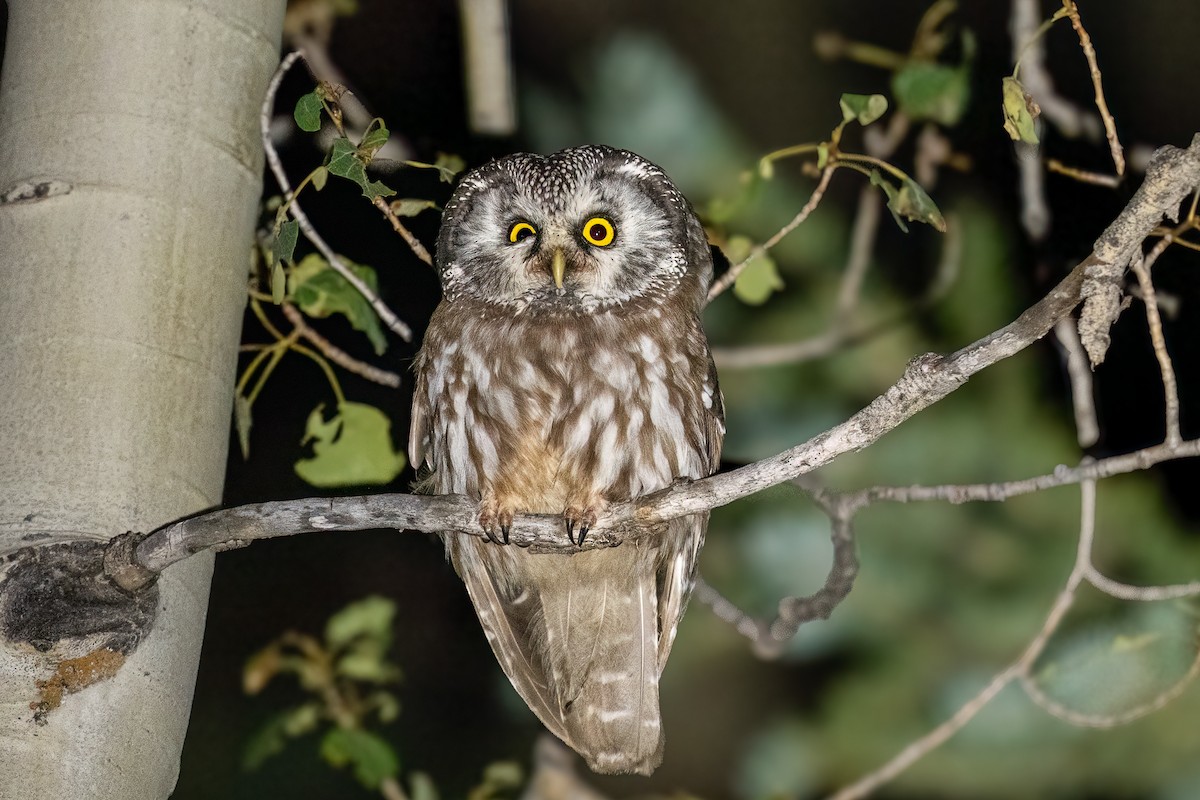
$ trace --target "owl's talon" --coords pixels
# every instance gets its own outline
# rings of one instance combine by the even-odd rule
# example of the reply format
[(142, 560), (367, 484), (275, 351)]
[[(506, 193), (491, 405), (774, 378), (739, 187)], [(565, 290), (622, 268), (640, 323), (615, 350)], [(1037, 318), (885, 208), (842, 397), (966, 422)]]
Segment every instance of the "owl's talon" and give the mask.
[(503, 544), (508, 545), (510, 542), (510, 535), (511, 525), (501, 524), (500, 529), (502, 534)]
[(568, 517), (565, 521), (568, 539), (572, 544), (576, 544), (574, 537), (574, 529), (575, 523), (574, 519)]
[(578, 541), (576, 542), (577, 546), (582, 547), (585, 538), (589, 530), (589, 526), (585, 524), (581, 526), (579, 533)]

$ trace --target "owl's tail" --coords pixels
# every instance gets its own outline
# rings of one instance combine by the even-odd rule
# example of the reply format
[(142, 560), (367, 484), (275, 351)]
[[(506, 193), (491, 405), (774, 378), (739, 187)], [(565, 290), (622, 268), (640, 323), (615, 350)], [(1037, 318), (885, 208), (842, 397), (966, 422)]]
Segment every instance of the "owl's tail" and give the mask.
[(587, 551), (568, 556), (538, 555), (472, 540), (449, 551), (467, 586), (492, 648), (514, 687), (549, 730), (582, 755), (592, 770), (603, 773), (651, 773), (662, 761), (664, 737), (659, 708), (660, 640), (655, 548), (628, 544), (614, 549)]
[(548, 671), (558, 702), (565, 741), (576, 749), (594, 772), (650, 774), (662, 761), (664, 738), (659, 705), (659, 620), (654, 549), (627, 545), (613, 550), (576, 553), (556, 568), (562, 574), (553, 589), (542, 593)]

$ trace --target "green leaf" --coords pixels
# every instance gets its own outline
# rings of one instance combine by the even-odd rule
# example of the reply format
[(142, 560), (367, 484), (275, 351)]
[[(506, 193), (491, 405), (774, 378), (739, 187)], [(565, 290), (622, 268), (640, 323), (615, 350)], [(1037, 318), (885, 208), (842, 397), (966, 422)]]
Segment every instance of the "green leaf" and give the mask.
[(394, 694), (386, 691), (379, 691), (374, 693), (367, 698), (367, 704), (375, 709), (379, 720), (384, 724), (394, 721), (400, 714), (400, 703)]
[(363, 164), (356, 156), (356, 147), (348, 138), (338, 137), (332, 142), (329, 152), (329, 159), (326, 166), (331, 174), (357, 181), (357, 170), (363, 169)]
[(774, 176), (775, 173), (773, 161), (769, 158), (765, 157), (759, 160), (758, 175), (764, 180), (771, 180)]
[(348, 679), (378, 684), (392, 683), (399, 680), (401, 673), (397, 666), (387, 661), (386, 646), (374, 641), (364, 640), (351, 645), (335, 665), (335, 669), (338, 674)]
[[(734, 295), (749, 305), (760, 305), (766, 302), (773, 292), (783, 288), (784, 284), (779, 274), (774, 260), (768, 255), (764, 253), (754, 257), (746, 266), (736, 279), (733, 288)], [(723, 250), (730, 263), (736, 265), (750, 256), (754, 249), (754, 244), (745, 236), (733, 236), (725, 243)]]
[(416, 198), (406, 198), (391, 201), (390, 206), (392, 212), (398, 216), (413, 217), (428, 209), (437, 209), (438, 205), (431, 200)]
[(423, 772), (412, 772), (409, 780), (411, 800), (439, 800), (439, 796), (434, 783), (429, 775)]
[(395, 191), (379, 181), (371, 181), (366, 174), (363, 157), (353, 143), (344, 137), (338, 137), (331, 146), (326, 166), (331, 174), (348, 179), (359, 185), (363, 195), (373, 200), (378, 197), (394, 196)]
[(975, 53), (975, 38), (969, 31), (963, 31), (963, 60), (960, 65), (954, 66), (922, 61), (912, 61), (893, 74), (892, 83), (893, 94), (900, 109), (916, 121), (929, 119), (947, 126), (953, 126), (961, 119), (970, 98), (970, 67)]
[(386, 143), (390, 134), (382, 119), (375, 118), (365, 133), (357, 149), (359, 156), (365, 163), (369, 163), (374, 156)]
[(276, 262), (290, 261), (293, 257), (295, 247), (298, 241), (299, 223), (294, 220), (287, 220), (280, 224), (272, 244), (272, 249)]
[(968, 72), (962, 68), (926, 62), (913, 62), (893, 75), (892, 88), (900, 108), (914, 120), (931, 120), (949, 126), (956, 124), (965, 110), (969, 94)]
[(411, 160), (402, 161), (405, 165), (417, 168), (436, 169), (439, 173), (440, 182), (452, 183), (455, 176), (465, 168), (465, 161), (460, 157), (454, 154), (438, 153), (434, 164)]
[(235, 426), (242, 455), (244, 460), (249, 458), (250, 448), (250, 442), (249, 437), (252, 425), (252, 419), (251, 406), (248, 399), (243, 395), (239, 393), (235, 395), (234, 416)]
[(316, 191), (321, 191), (326, 184), (329, 174), (327, 167), (323, 166), (319, 166), (313, 172), (311, 182)]
[(946, 232), (946, 222), (935, 203), (923, 189), (910, 177), (904, 176), (899, 190), (882, 177), (878, 170), (872, 170), (870, 177), (871, 183), (883, 189), (888, 198), (887, 206), (898, 226), (907, 233), (908, 229), (902, 219), (929, 224), (940, 232)]
[(276, 261), (272, 268), (270, 278), (270, 285), (272, 297), (272, 302), (277, 305), (281, 304), (286, 296), (286, 274), (281, 263)]
[(1017, 78), (1011, 76), (1003, 78), (1002, 85), (1004, 128), (1012, 140), (1035, 145), (1039, 142), (1035, 126), (1035, 119), (1040, 113), (1040, 109)]
[(392, 626), (396, 608), (395, 602), (382, 596), (372, 595), (346, 606), (331, 617), (326, 623), (325, 636), (326, 645), (331, 651), (336, 651), (346, 646), (356, 639), (362, 637), (384, 643), (385, 646), (391, 642)]
[(741, 300), (749, 305), (762, 305), (774, 292), (784, 288), (784, 284), (773, 259), (764, 253), (755, 257), (738, 276), (734, 283), (733, 292)]
[(269, 758), (282, 752), (286, 744), (287, 737), (284, 731), (286, 721), (287, 711), (272, 717), (252, 734), (243, 748), (242, 765), (244, 770), (255, 770)]
[(896, 202), (898, 198), (898, 190), (887, 181), (885, 180), (877, 169), (872, 169), (870, 176), (870, 183), (882, 189), (885, 193), (888, 199), (887, 206), (899, 228), (906, 233), (910, 231), (896, 210)]
[[(364, 333), (371, 342), (377, 355), (384, 353), (387, 347), (387, 340), (381, 323), (370, 303), (321, 256), (314, 253), (301, 260), (291, 272), (288, 282), (288, 298), (310, 317), (323, 318), (336, 314), (343, 314), (355, 329)], [(375, 271), (370, 266), (360, 265), (343, 258), (343, 263), (373, 291), (377, 291), (378, 285)]]
[(294, 738), (310, 732), (316, 729), (321, 717), (321, 707), (316, 701), (293, 708), (283, 714), (282, 731), (289, 737)]
[(298, 126), (306, 132), (316, 132), (321, 128), (322, 101), (315, 90), (299, 98), (294, 110), (294, 118)]
[(455, 176), (463, 171), (466, 165), (464, 159), (455, 154), (450, 154), (439, 152), (436, 157), (434, 167), (438, 169), (440, 174), (440, 180), (447, 183), (452, 183)]
[(817, 162), (817, 168), (822, 170), (827, 166), (829, 155), (829, 145), (825, 143), (821, 143), (817, 148), (817, 153), (818, 157)]
[(359, 729), (334, 728), (328, 731), (322, 739), (320, 746), (320, 754), (325, 761), (338, 769), (350, 764), (357, 780), (367, 789), (376, 790), (384, 779), (397, 777), (400, 767), (399, 760), (392, 746), (375, 734)]
[(262, 691), (266, 686), (281, 670), (282, 661), (281, 657), (282, 653), (278, 643), (272, 643), (251, 656), (244, 665), (242, 678), (243, 690), (246, 694), (255, 695)]
[(840, 104), (844, 122), (855, 120), (860, 124), (865, 126), (877, 120), (887, 111), (888, 103), (886, 96), (878, 94), (866, 95), (846, 93), (841, 95)]
[(332, 419), (324, 421), (322, 403), (309, 416), (302, 445), (312, 442), (314, 457), (297, 461), (293, 467), (297, 475), (313, 486), (325, 488), (370, 484), (386, 484), (395, 478), (405, 466), (405, 456), (394, 449), (390, 433), (391, 422), (385, 414), (373, 406), (343, 401)]

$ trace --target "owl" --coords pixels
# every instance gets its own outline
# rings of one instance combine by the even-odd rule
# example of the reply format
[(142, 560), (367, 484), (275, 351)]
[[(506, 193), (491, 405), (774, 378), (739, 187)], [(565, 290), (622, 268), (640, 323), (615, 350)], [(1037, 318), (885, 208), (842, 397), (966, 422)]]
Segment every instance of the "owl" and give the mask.
[(613, 548), (537, 554), (507, 543), (514, 514), (561, 514), (565, 536), (579, 546), (608, 504), (662, 489), (678, 477), (701, 478), (716, 471), (724, 433), (723, 408), (713, 361), (699, 319), (714, 266), (706, 236), (691, 206), (660, 168), (633, 153), (604, 146), (582, 146), (546, 156), (517, 153), (466, 174), (445, 209), (436, 254), (444, 298), (433, 315), (418, 357), (410, 439), (411, 462), (426, 471), (423, 490), (476, 497), (485, 538), (444, 534), (447, 556), (464, 582), (489, 643), (516, 690), (548, 729), (583, 756), (595, 772), (649, 774), (661, 763), (664, 741), (659, 708), (659, 680), (690, 594), (708, 515), (674, 519), (662, 533)]

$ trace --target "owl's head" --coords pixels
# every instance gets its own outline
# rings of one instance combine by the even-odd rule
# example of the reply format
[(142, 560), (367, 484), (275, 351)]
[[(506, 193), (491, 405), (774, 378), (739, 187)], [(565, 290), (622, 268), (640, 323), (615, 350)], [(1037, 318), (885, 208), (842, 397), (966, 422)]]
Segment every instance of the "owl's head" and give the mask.
[(591, 312), (637, 303), (656, 303), (671, 299), (699, 312), (712, 272), (711, 255), (704, 231), (689, 203), (659, 167), (630, 152), (598, 145), (566, 149), (548, 156), (517, 154), (501, 158), (465, 175), (445, 208), (436, 256), (446, 299), (451, 302), (464, 297), (513, 312)]

